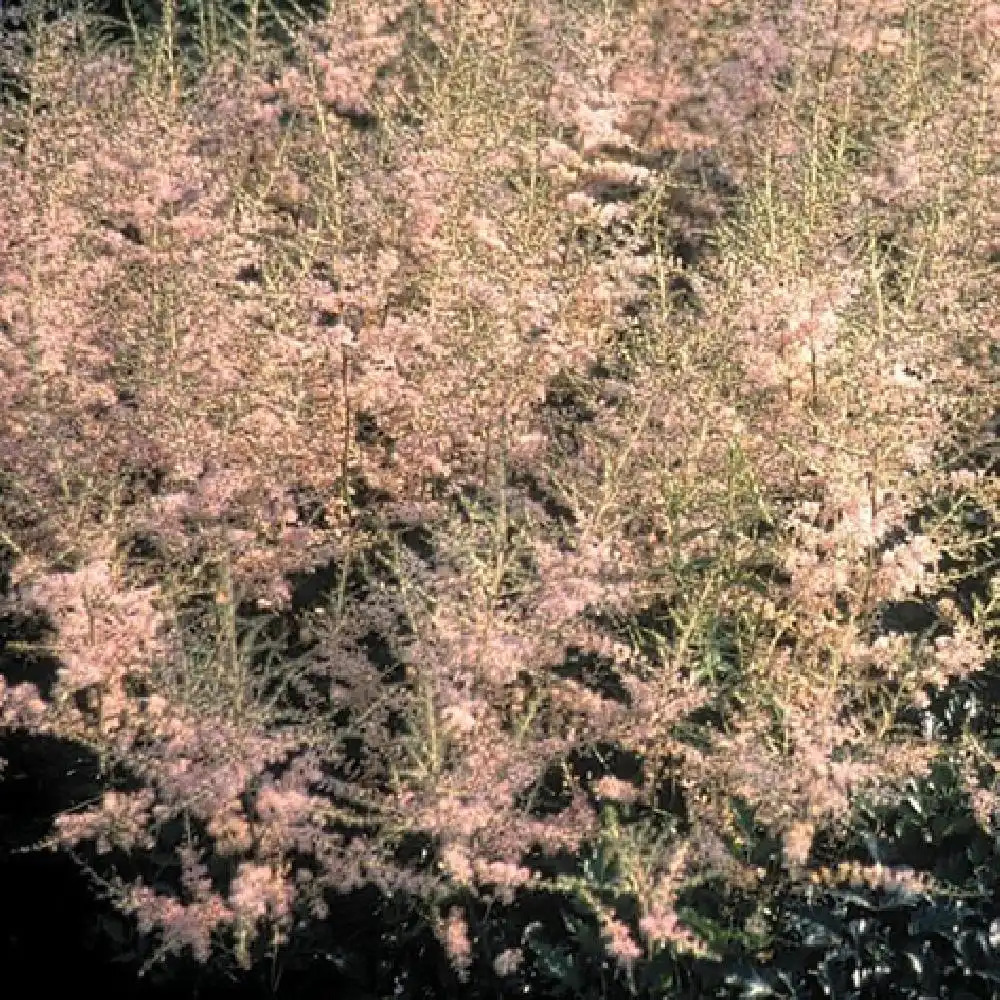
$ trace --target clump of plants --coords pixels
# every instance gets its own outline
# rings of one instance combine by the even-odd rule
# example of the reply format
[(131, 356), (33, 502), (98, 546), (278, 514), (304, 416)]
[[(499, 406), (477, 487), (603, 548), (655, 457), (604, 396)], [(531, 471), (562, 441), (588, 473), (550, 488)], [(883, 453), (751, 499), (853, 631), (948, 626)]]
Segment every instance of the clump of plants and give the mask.
[(997, 974), (995, 695), (997, 619), (997, 138), (997, 12), (987, 3), (737, 5), (408, 2), (334, 6), (312, 20), (253, 3), (231, 38), (218, 34), (220, 8), (167, 5), (152, 31), (133, 22), (130, 45), (100, 39), (96, 19), (31, 19), (27, 45), (0, 50), (19, 83), (1, 112), (0, 295), (0, 539), (5, 559), (0, 726), (19, 740), (61, 740), (94, 760), (85, 794), (51, 809), (33, 847), (72, 853), (115, 908), (107, 924), (144, 974), (174, 958), (236, 977), (264, 968), (270, 993), (311, 967), (367, 992), (595, 996), (898, 996), (988, 989)]

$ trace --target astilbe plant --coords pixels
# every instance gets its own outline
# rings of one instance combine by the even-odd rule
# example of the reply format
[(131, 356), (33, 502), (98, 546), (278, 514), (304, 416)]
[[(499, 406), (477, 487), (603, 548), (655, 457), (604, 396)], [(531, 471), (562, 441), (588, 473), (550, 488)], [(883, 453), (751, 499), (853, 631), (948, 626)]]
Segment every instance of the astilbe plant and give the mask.
[[(945, 562), (963, 534), (934, 504), (954, 489), (995, 511), (995, 477), (947, 468), (948, 458), (981, 426), (995, 389), (995, 310), (970, 259), (984, 251), (997, 210), (988, 163), (997, 83), (988, 73), (993, 8), (900, 23), (896, 7), (806, 5), (732, 25), (714, 5), (636, 3), (622, 11), (447, 3), (343, 8), (297, 36), (293, 66), (262, 50), (250, 68), (224, 58), (204, 70), (195, 101), (112, 58), (74, 64), (56, 28), (30, 65), (31, 102), (4, 122), (20, 143), (4, 153), (0, 234), (15, 253), (0, 263), (4, 466), (19, 506), (3, 501), (3, 539), (16, 553), (16, 599), (48, 612), (61, 668), (50, 700), (29, 684), (0, 687), (3, 725), (66, 735), (95, 747), (115, 777), (99, 802), (57, 818), (52, 842), (91, 850), (91, 864), (170, 843), (179, 880), (175, 893), (111, 877), (119, 902), (170, 951), (189, 949), (202, 961), (225, 939), (245, 963), (258, 933), (281, 945), (300, 912), (325, 915), (324, 893), (371, 883), (440, 903), (434, 926), (458, 970), (470, 972), (476, 946), (460, 899), (512, 900), (541, 881), (527, 856), (610, 844), (606, 803), (624, 790), (571, 773), (572, 754), (602, 740), (675, 769), (690, 815), (665, 841), (611, 837), (639, 916), (630, 928), (613, 900), (579, 879), (548, 886), (577, 892), (596, 915), (604, 946), (626, 968), (662, 949), (705, 951), (676, 911), (682, 884), (715, 871), (754, 887), (760, 867), (719, 848), (732, 835), (736, 800), (784, 838), (784, 867), (801, 875), (818, 828), (843, 821), (858, 790), (922, 773), (940, 746), (904, 734), (896, 713), (989, 661), (989, 610), (961, 614), (926, 646), (876, 626), (893, 602), (947, 597)], [(302, 658), (264, 667), (240, 623), (248, 613), (307, 616), (291, 581), (322, 565), (339, 566), (339, 591), (307, 624), (322, 636)], [(419, 876), (396, 865), (387, 846), (402, 831), (433, 836), (439, 871)], [(559, 669), (569, 652), (603, 659), (621, 686), (618, 698)], [(346, 580), (382, 545), (393, 596), (350, 593)], [(393, 689), (360, 649), (372, 628), (388, 637), (405, 679)], [(345, 780), (344, 718), (364, 733), (370, 755), (357, 782)], [(555, 812), (534, 809), (549, 772), (563, 774), (568, 805)], [(715, 258), (697, 272), (679, 254), (713, 229)], [(683, 739), (694, 712), (719, 709), (723, 728)], [(400, 539), (415, 527), (429, 531), (435, 555), (421, 560)], [(155, 539), (153, 567), (140, 567), (129, 551), (140, 537)], [(514, 974), (525, 954), (510, 948), (493, 957), (496, 972)], [(657, 792), (649, 776), (625, 797), (648, 804)], [(904, 260), (893, 262), (884, 234), (896, 224)], [(982, 72), (974, 85), (955, 69), (954, 52)], [(205, 607), (202, 637), (189, 634), (193, 608)], [(370, 839), (343, 832), (380, 823)], [(984, 816), (993, 792), (975, 785)]]

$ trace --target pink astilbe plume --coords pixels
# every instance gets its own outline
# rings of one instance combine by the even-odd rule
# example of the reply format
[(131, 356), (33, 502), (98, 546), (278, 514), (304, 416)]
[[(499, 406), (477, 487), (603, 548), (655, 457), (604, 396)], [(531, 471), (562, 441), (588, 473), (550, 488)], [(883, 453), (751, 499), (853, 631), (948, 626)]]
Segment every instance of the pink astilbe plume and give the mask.
[(206, 898), (187, 903), (158, 893), (146, 885), (137, 885), (126, 897), (126, 909), (135, 914), (139, 931), (148, 934), (155, 930), (163, 935), (163, 949), (168, 953), (181, 953), (188, 949), (196, 960), (206, 963), (211, 956), (213, 934), (224, 924), (232, 920), (232, 912), (221, 897), (210, 893)]
[(610, 954), (623, 966), (629, 967), (644, 954), (643, 950), (635, 941), (629, 928), (620, 921), (605, 915), (602, 921), (602, 930)]
[(10, 685), (6, 679), (0, 676), (0, 718), (5, 726), (14, 729), (22, 729), (32, 733), (43, 731), (48, 721), (49, 704), (41, 697), (36, 685), (30, 682), (26, 682)]
[(59, 686), (64, 695), (85, 694), (91, 717), (84, 720), (77, 709), (66, 704), (63, 710), (72, 719), (96, 726), (103, 736), (123, 735), (127, 741), (128, 723), (124, 720), (132, 705), (126, 688), (130, 681), (147, 674), (151, 660), (165, 649), (162, 635), (164, 619), (154, 606), (155, 588), (140, 590), (122, 588), (107, 560), (96, 558), (74, 572), (51, 574), (41, 578), (26, 591), (25, 599), (46, 610), (59, 629), (54, 650), (60, 658)]
[(245, 862), (241, 864), (234, 879), (229, 896), (229, 903), (238, 919), (247, 920), (252, 926), (265, 917), (279, 921), (287, 917), (290, 911), (294, 890), (283, 874), (277, 871), (271, 866)]
[(67, 813), (58, 817), (55, 823), (59, 841), (72, 847), (84, 840), (94, 840), (98, 853), (106, 853), (116, 847), (131, 851), (136, 845), (146, 848), (152, 847), (152, 839), (147, 828), (150, 822), (154, 794), (147, 789), (131, 794), (123, 794), (113, 791), (106, 791), (99, 806), (79, 813)]
[(449, 912), (441, 932), (445, 949), (451, 960), (463, 979), (467, 980), (472, 957), (472, 944), (470, 940), (468, 924), (466, 919), (459, 909), (453, 907)]

